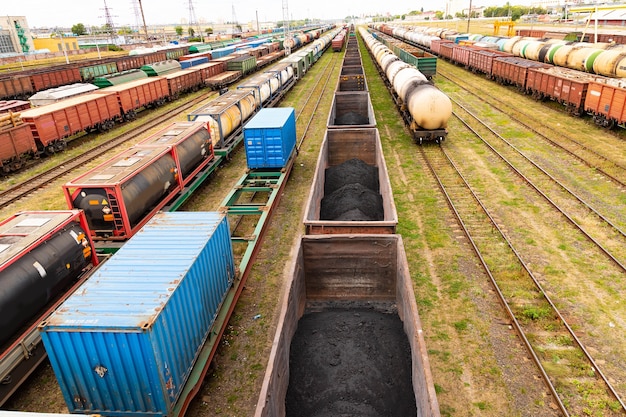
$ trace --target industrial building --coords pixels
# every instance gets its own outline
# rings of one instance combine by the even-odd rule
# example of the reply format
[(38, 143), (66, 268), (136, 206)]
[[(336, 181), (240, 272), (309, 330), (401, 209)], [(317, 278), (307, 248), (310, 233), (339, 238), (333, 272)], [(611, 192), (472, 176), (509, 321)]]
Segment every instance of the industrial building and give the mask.
[(35, 48), (33, 42), (31, 33), (27, 23), (26, 17), (22, 16), (0, 16), (0, 54), (18, 54), (32, 52)]

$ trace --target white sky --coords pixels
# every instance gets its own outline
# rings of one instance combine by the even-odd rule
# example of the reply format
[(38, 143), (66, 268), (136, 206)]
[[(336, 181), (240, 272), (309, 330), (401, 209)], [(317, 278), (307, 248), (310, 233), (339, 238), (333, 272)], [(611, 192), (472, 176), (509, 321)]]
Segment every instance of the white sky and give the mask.
[[(292, 19), (300, 20), (305, 18), (340, 19), (348, 15), (378, 14), (403, 14), (413, 10), (437, 10), (446, 11), (446, 2), (452, 12), (469, 7), (470, 0), (417, 0), (413, 1), (399, 0), (290, 0), (288, 4), (289, 14)], [(26, 16), (30, 27), (70, 27), (76, 23), (82, 23), (88, 26), (100, 26), (105, 24), (104, 0), (1, 0), (0, 15), (17, 16)], [(193, 7), (197, 22), (220, 23), (233, 20), (233, 5), (238, 23), (245, 23), (256, 20), (258, 14), (259, 22), (282, 20), (283, 12), (283, 0), (217, 0), (193, 0)], [(189, 0), (141, 0), (147, 25), (162, 24), (184, 24), (189, 18)], [(134, 0), (106, 0), (107, 5), (115, 26), (135, 26)], [(485, 6), (504, 5), (507, 0), (472, 0), (472, 7)], [(512, 5), (529, 4), (529, 0), (510, 1)]]

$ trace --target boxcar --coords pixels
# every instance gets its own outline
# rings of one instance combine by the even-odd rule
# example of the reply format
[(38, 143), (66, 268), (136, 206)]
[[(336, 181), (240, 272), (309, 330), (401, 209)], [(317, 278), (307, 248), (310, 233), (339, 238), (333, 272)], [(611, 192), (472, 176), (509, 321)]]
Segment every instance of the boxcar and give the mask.
[(500, 83), (508, 85), (513, 85), (523, 90), (525, 90), (529, 69), (534, 68), (547, 68), (552, 65), (549, 64), (533, 61), (517, 57), (498, 57), (493, 60), (493, 78)]
[(0, 128), (0, 168), (4, 174), (19, 170), (23, 165), (26, 159), (37, 154), (37, 147), (29, 124), (21, 124), (14, 127)]
[[(349, 415), (416, 415), (426, 417), (439, 417), (440, 413), (421, 324), (401, 235), (342, 235), (304, 236), (299, 243), (286, 283), (276, 331), (254, 417), (286, 416), (287, 401), (292, 406), (289, 415), (313, 415), (317, 412), (326, 415), (343, 415), (342, 411), (359, 409)], [(396, 369), (389, 361), (402, 357), (378, 352), (364, 352), (355, 358), (345, 355), (348, 346), (360, 346), (364, 340), (354, 340), (351, 331), (341, 332), (338, 327), (334, 332), (336, 353), (315, 371), (324, 376), (323, 366), (330, 366), (335, 370), (337, 378), (331, 376), (332, 383), (314, 377), (313, 371), (306, 381), (291, 376), (303, 370), (290, 368), (290, 356), (303, 353), (291, 347), (302, 316), (340, 310), (353, 317), (364, 309), (381, 319), (377, 314), (386, 314), (389, 320), (402, 320), (396, 325), (404, 330), (385, 339), (395, 346), (408, 343), (407, 355)], [(288, 389), (306, 393), (303, 405), (288, 400)], [(308, 387), (321, 386), (327, 390), (342, 389), (335, 402), (321, 392)], [(380, 375), (385, 372), (397, 373), (391, 378), (398, 383), (391, 386)], [(390, 405), (400, 407), (411, 406), (412, 410), (392, 410), (385, 407)], [(312, 357), (308, 362), (308, 369), (317, 366)], [(377, 338), (375, 333), (362, 337), (366, 340)], [(313, 344), (315, 335), (311, 332), (309, 341)], [(360, 317), (361, 324), (366, 325), (366, 318)], [(401, 389), (403, 400), (396, 397)], [(352, 371), (345, 372), (346, 366), (351, 366)]]
[(122, 113), (115, 94), (109, 93), (104, 93), (100, 91), (72, 98), (42, 107), (26, 110), (21, 114), (22, 120), (30, 126), (40, 152), (44, 150), (49, 154), (64, 149), (66, 145), (64, 139), (82, 131), (93, 129), (107, 130), (114, 125), (114, 120), (120, 117)]
[(615, 80), (606, 78), (604, 83), (600, 79), (590, 82), (588, 88), (584, 106), (586, 112), (593, 116), (594, 122), (600, 126), (611, 128), (617, 124), (622, 126), (626, 121), (626, 88), (619, 83), (619, 80)]
[(13, 113), (22, 111), (27, 109), (31, 107), (30, 103), (28, 101), (16, 100), (0, 100), (0, 114), (4, 113), (13, 112)]
[(167, 79), (163, 77), (148, 77), (148, 78), (132, 81), (119, 85), (103, 88), (92, 94), (108, 94), (113, 93), (117, 99), (119, 107), (124, 118), (130, 120), (136, 118), (136, 112), (139, 108), (160, 105), (166, 101), (169, 95), (169, 89)]
[(584, 111), (584, 105), (588, 90), (589, 82), (599, 78), (598, 76), (566, 68), (556, 67), (534, 68), (529, 69), (526, 87), (526, 92), (530, 94), (537, 99), (541, 99), (548, 98), (557, 102), (565, 105), (570, 113), (580, 116)]
[(74, 67), (56, 67), (43, 71), (35, 71), (29, 75), (35, 92), (49, 88), (74, 83), (78, 83), (83, 81), (78, 68)]
[(7, 99), (26, 99), (35, 92), (35, 90), (30, 78), (28, 75), (13, 75), (0, 78), (0, 98)]
[[(307, 234), (369, 233), (384, 234), (395, 233), (398, 219), (387, 169), (377, 128), (360, 128), (358, 129), (331, 129), (327, 130), (319, 155), (307, 204), (304, 221)], [(326, 173), (328, 168), (337, 166), (354, 158), (356, 158), (375, 168), (377, 172), (378, 191), (382, 198), (382, 204), (383, 216), (382, 220), (355, 221), (343, 220), (321, 220), (321, 213), (322, 200), (326, 195)]]
[(168, 99), (173, 100), (177, 98), (181, 94), (192, 91), (197, 91), (204, 83), (201, 72), (193, 67), (189, 69), (185, 69), (163, 76), (167, 80), (167, 84), (169, 89), (169, 95)]
[(468, 63), (468, 67), (474, 72), (478, 72), (486, 74), (491, 78), (493, 69), (493, 59), (504, 56), (510, 56), (512, 55), (505, 52), (490, 50), (477, 49), (473, 49), (469, 51)]

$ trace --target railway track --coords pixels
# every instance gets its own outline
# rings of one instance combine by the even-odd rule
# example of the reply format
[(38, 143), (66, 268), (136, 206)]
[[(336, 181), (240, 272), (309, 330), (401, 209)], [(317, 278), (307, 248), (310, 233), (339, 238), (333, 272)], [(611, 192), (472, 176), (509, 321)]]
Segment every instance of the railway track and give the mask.
[(467, 77), (463, 78), (459, 73), (463, 72), (466, 76), (467, 71), (457, 68), (454, 65), (440, 61), (438, 75), (462, 87), (464, 92), (471, 95), (488, 104), (499, 113), (505, 114), (517, 123), (531, 131), (547, 143), (567, 153), (589, 167), (608, 178), (618, 186), (626, 189), (626, 165), (618, 157), (620, 153), (603, 145), (602, 141), (596, 138), (595, 143), (584, 143), (542, 121), (543, 117), (537, 117), (536, 113), (525, 112), (520, 105), (519, 97), (515, 95), (504, 95), (496, 96), (483, 87), (483, 83), (494, 83), (485, 79), (476, 80), (478, 76), (472, 76), (471, 86)]
[(60, 164), (41, 173), (34, 175), (27, 180), (17, 184), (5, 190), (0, 193), (0, 208), (3, 208), (35, 192), (55, 180), (80, 167), (84, 167), (84, 165), (105, 154), (116, 147), (121, 145), (134, 139), (169, 119), (186, 111), (207, 99), (211, 92), (207, 93), (193, 99), (186, 101), (180, 106), (173, 111), (154, 116), (150, 115), (142, 124), (123, 134), (109, 141), (96, 146), (83, 154), (64, 160)]
[(522, 258), (495, 217), (482, 202), (443, 147), (424, 146), (420, 149), (432, 175), (435, 179), (483, 268), (489, 277), (497, 295), (509, 317), (510, 321), (529, 353), (556, 404), (564, 415), (582, 415), (594, 405), (601, 404), (606, 416), (626, 414), (626, 407), (606, 377), (554, 303), (550, 298), (529, 266)]
[[(626, 234), (618, 225), (595, 209), (572, 189), (552, 175), (530, 156), (526, 154), (511, 142), (490, 127), (478, 117), (456, 100), (452, 99), (457, 109), (454, 115), (484, 143), (499, 158), (529, 186), (548, 202), (617, 266), (626, 274)], [(460, 116), (458, 110), (468, 115), (474, 120), (474, 124)], [(591, 222), (589, 214), (595, 215), (596, 221)], [(576, 219), (586, 219), (584, 224)]]

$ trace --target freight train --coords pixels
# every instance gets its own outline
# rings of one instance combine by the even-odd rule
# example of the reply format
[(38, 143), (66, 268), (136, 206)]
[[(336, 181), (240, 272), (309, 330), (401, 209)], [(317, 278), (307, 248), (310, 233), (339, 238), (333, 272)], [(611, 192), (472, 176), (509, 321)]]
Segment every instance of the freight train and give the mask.
[(452, 107), (450, 99), (438, 89), (414, 66), (403, 61), (390, 49), (382, 43), (376, 40), (365, 28), (361, 27), (359, 31), (365, 42), (370, 53), (374, 59), (380, 74), (386, 80), (386, 84), (399, 110), (412, 133), (414, 140), (420, 144), (424, 141), (434, 141), (439, 143), (445, 139), (447, 135), (446, 127), (452, 112)]
[(412, 30), (384, 25), (374, 25), (373, 27), (387, 34), (424, 48), (441, 57), (475, 72), (482, 73), (502, 84), (515, 86), (521, 91), (539, 100), (547, 99), (563, 104), (569, 113), (576, 116), (590, 115), (596, 124), (609, 129), (618, 126), (626, 129), (626, 85), (622, 79), (626, 49), (625, 45), (576, 43), (553, 39), (524, 38), (518, 35), (512, 38), (461, 34), (440, 29), (422, 28)]
[[(242, 126), (253, 114), (243, 118), (240, 112), (238, 126), (232, 126), (230, 137), (221, 137), (214, 148), (209, 132), (210, 121), (176, 123), (150, 136), (140, 143), (63, 186), (67, 204), (72, 210), (54, 216), (69, 220), (46, 223), (43, 219), (52, 216), (53, 212), (19, 215), (24, 221), (17, 220), (0, 223), (0, 233), (4, 224), (8, 225), (5, 235), (0, 234), (0, 280), (3, 290), (0, 311), (13, 307), (17, 301), (10, 295), (29, 292), (28, 313), (3, 323), (0, 333), (9, 340), (0, 344), (0, 405), (11, 395), (46, 356), (36, 327), (67, 295), (71, 294), (86, 274), (100, 262), (97, 256), (105, 257), (115, 252), (159, 211), (176, 211), (242, 141)], [(279, 200), (296, 154), (284, 148), (280, 166), (274, 169), (276, 146), (261, 139), (260, 146), (274, 146), (271, 150), (256, 150), (257, 160), (224, 203), (224, 207), (235, 204), (234, 211), (241, 210), (247, 202), (238, 202), (234, 194), (260, 187), (260, 194), (270, 194), (265, 209), (255, 200), (244, 213), (261, 216), (260, 224), (266, 224), (274, 204)], [(259, 78), (257, 85), (251, 80), (238, 91), (253, 99), (256, 114), (270, 109), (260, 108), (274, 105), (294, 84), (296, 77), (291, 64), (279, 63), (266, 70), (270, 80)], [(247, 275), (254, 250), (261, 238), (263, 228), (259, 226), (254, 239), (246, 238), (244, 242), (249, 246), (244, 266), (240, 265), (240, 273)], [(307, 48), (319, 55), (328, 48), (335, 33), (331, 32), (321, 37)], [(32, 278), (15, 281), (10, 268), (15, 259), (23, 259), (24, 269)], [(265, 89), (266, 82), (281, 82), (277, 95), (266, 96), (254, 93)], [(245, 280), (239, 275), (229, 291), (236, 291), (236, 295), (229, 295), (229, 303), (235, 303)], [(216, 120), (227, 111), (233, 117), (232, 106), (219, 110), (219, 96), (212, 105), (216, 112), (211, 114)], [(43, 292), (26, 288), (44, 278), (50, 281)], [(258, 161), (259, 155), (273, 153), (269, 163)], [(60, 246), (50, 242), (58, 234), (63, 235)], [(35, 256), (38, 247), (43, 247), (44, 258)], [(230, 314), (228, 306), (219, 311), (220, 315)], [(293, 132), (295, 137), (295, 117), (292, 112)], [(55, 300), (52, 306), (47, 301), (51, 299)], [(268, 192), (267, 184), (273, 184)], [(242, 108), (235, 103), (234, 109)]]
[[(68, 409), (72, 412), (109, 414), (123, 416), (143, 415), (182, 416), (205, 375), (213, 348), (219, 340), (231, 310), (245, 281), (235, 270), (231, 237), (225, 213), (159, 213), (116, 254), (99, 269), (51, 315), (39, 326)], [(288, 385), (297, 386), (302, 382), (289, 377), (290, 347), (298, 319), (316, 319), (318, 313), (357, 316), (367, 333), (371, 320), (393, 322), (394, 334), (390, 337), (393, 354), (369, 350), (355, 359), (346, 357), (331, 366), (363, 366), (359, 372), (344, 372), (348, 380), (334, 380), (340, 390), (352, 390), (339, 404), (322, 399), (323, 407), (331, 414), (348, 409), (374, 415), (418, 415), (436, 417), (440, 414), (401, 237), (395, 234), (369, 235), (363, 228), (358, 235), (339, 234), (302, 237), (290, 275), (275, 341), (256, 412), (257, 416), (284, 415), (285, 406), (300, 410), (308, 409), (304, 399), (287, 393)], [(279, 184), (284, 184), (296, 153), (285, 150), (282, 155), (290, 155), (283, 168), (275, 167)], [(285, 124), (295, 147), (295, 118), (292, 111)], [(251, 183), (233, 190), (238, 192), (265, 178), (262, 186), (266, 191), (270, 175), (266, 172), (267, 177), (256, 175)], [(251, 206), (232, 205), (236, 214), (255, 207), (263, 214), (268, 211), (253, 201)], [(251, 123), (251, 141), (256, 137), (259, 126), (275, 129), (275, 124)], [(276, 184), (268, 201), (281, 196), (282, 186)], [(324, 393), (307, 390), (305, 395), (318, 397)], [(224, 201), (229, 204), (234, 196), (231, 192)], [(129, 281), (129, 270), (137, 275)], [(388, 377), (395, 381), (392, 388), (388, 383)], [(361, 127), (345, 127), (356, 132)], [(342, 343), (353, 340), (348, 336)]]
[[(7, 174), (21, 169), (28, 160), (62, 151), (67, 147), (67, 138), (84, 131), (106, 131), (114, 127), (115, 123), (134, 119), (139, 109), (159, 106), (167, 101), (177, 99), (181, 94), (208, 86), (215, 89), (221, 89), (254, 71), (259, 70), (282, 57), (284, 53), (275, 42), (264, 48), (255, 50), (253, 56), (248, 53), (225, 55), (210, 62), (202, 63), (183, 69), (178, 61), (170, 60), (142, 64), (141, 69), (148, 77), (138, 76), (138, 72), (125, 72), (115, 77), (96, 77), (100, 85), (111, 85), (93, 92), (79, 95), (38, 108), (24, 111), (7, 119), (7, 128), (0, 130), (0, 172)], [(288, 59), (298, 69), (297, 77), (319, 57), (320, 45), (328, 45), (325, 34), (323, 42), (313, 41), (311, 50), (307, 50), (303, 59), (294, 56)], [(313, 34), (306, 38), (313, 40)], [(29, 129), (25, 128), (22, 123), (28, 125)]]

